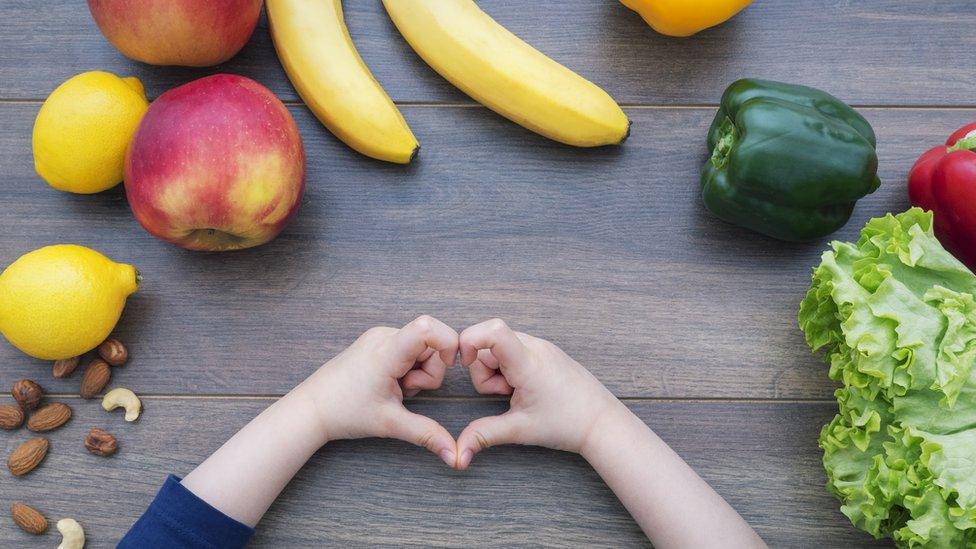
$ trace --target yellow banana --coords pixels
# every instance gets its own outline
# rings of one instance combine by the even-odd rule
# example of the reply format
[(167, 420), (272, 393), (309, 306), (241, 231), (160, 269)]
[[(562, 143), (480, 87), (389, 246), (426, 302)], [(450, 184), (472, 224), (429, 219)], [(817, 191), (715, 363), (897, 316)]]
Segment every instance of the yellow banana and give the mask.
[(272, 38), (280, 60), (293, 85), (307, 106), (330, 131), (352, 148), (369, 157), (402, 164), (409, 164), (419, 149), (419, 144), (396, 106), (371, 73), (356, 50), (345, 24), (340, 0), (267, 0), (266, 4)]
[(630, 123), (623, 111), (604, 90), (544, 55), (500, 25), (470, 0), (383, 0), (384, 6), (394, 23), (411, 47), (439, 74), (473, 98), (494, 111), (529, 129), (554, 140), (571, 145), (585, 147), (618, 144), (628, 137)]

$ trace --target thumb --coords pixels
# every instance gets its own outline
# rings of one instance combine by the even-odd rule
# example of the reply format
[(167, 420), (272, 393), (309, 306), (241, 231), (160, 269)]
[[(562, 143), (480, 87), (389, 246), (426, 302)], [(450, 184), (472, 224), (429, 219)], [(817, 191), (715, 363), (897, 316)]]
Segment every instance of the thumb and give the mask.
[(456, 464), (457, 458), (457, 450), (454, 438), (440, 423), (428, 417), (408, 411), (406, 408), (402, 408), (402, 412), (396, 417), (393, 428), (389, 435), (392, 438), (405, 441), (425, 448), (440, 457), (445, 463), (453, 468)]
[(520, 415), (511, 411), (497, 416), (491, 416), (480, 418), (470, 423), (462, 432), (458, 439), (457, 444), (458, 459), (457, 468), (463, 470), (469, 466), (475, 454), (490, 447), (503, 444), (520, 443)]

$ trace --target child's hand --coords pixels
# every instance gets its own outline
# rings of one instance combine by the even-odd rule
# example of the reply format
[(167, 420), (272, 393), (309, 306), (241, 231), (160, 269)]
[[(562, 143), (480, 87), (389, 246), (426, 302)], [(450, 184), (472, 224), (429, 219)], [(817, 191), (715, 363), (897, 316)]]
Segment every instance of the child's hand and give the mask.
[(446, 370), (454, 364), (458, 347), (458, 335), (452, 328), (429, 316), (421, 316), (400, 329), (380, 327), (370, 329), (348, 348), (327, 363), (294, 390), (310, 403), (324, 434), (324, 441), (372, 437), (394, 438), (425, 447), (451, 466), (456, 464), (456, 444), (450, 433), (434, 419), (407, 411), (402, 402), (404, 395), (412, 396), (423, 390), (437, 389), (441, 384)]
[(459, 343), (462, 364), (468, 367), (475, 389), (481, 394), (512, 394), (510, 410), (499, 416), (480, 418), (466, 427), (458, 439), (458, 469), (466, 469), (475, 453), (490, 446), (512, 443), (534, 445), (575, 452), (579, 452), (598, 419), (605, 413), (622, 407), (618, 400), (589, 372), (552, 343), (512, 330), (503, 321), (495, 319), (470, 327), (461, 333)]

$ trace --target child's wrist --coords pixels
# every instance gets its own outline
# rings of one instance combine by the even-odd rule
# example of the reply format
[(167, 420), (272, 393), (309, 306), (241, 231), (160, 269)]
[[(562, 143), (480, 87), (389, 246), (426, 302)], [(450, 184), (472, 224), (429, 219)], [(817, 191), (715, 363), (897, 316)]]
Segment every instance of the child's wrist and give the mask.
[(320, 400), (313, 390), (303, 383), (295, 388), (282, 398), (280, 402), (287, 411), (295, 425), (320, 447), (331, 440), (330, 435), (334, 429), (327, 422), (329, 414), (324, 410)]
[(585, 435), (578, 453), (588, 461), (594, 456), (610, 445), (614, 437), (622, 432), (626, 426), (635, 416), (624, 404), (615, 398), (601, 409)]

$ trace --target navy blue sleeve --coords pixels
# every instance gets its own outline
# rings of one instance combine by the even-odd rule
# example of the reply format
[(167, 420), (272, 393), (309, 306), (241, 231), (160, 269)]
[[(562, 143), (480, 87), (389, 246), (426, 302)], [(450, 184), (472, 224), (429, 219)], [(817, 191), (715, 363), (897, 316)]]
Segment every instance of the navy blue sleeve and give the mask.
[(155, 547), (176, 548), (237, 548), (244, 547), (255, 530), (227, 516), (185, 488), (180, 482), (180, 478), (170, 475), (147, 510), (137, 521), (119, 544), (118, 548), (151, 548)]

